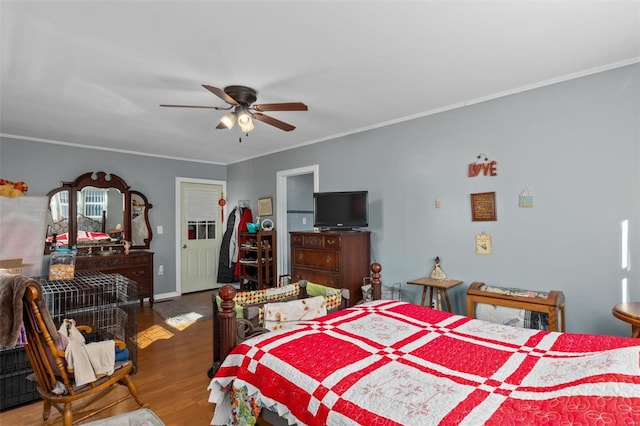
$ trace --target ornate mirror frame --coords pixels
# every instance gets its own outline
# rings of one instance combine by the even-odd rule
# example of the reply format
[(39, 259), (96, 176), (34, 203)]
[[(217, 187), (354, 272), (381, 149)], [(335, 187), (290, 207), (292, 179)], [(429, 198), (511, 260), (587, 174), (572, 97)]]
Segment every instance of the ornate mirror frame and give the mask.
[[(78, 213), (77, 209), (78, 193), (84, 188), (91, 187), (107, 189), (117, 189), (123, 196), (123, 220), (122, 229), (125, 240), (131, 241), (133, 228), (132, 224), (134, 211), (140, 212), (140, 209), (134, 209), (134, 199), (137, 208), (142, 202), (142, 211), (144, 220), (136, 223), (138, 230), (144, 237), (131, 244), (130, 249), (149, 249), (152, 238), (152, 231), (148, 216), (148, 210), (153, 207), (148, 201), (145, 195), (138, 191), (131, 190), (124, 180), (116, 175), (101, 171), (85, 173), (72, 182), (61, 182), (60, 187), (52, 190), (48, 193), (50, 210), (52, 197), (63, 191), (68, 191), (68, 247), (77, 246), (77, 221)], [(45, 244), (45, 253), (50, 252), (49, 244)]]

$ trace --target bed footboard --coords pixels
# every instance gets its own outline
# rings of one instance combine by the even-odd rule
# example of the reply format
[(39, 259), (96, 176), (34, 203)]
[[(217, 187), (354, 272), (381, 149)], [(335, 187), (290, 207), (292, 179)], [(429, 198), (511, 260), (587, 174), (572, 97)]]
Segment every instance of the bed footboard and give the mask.
[[(219, 289), (218, 294), (222, 300), (219, 311), (214, 297), (213, 304), (214, 313), (213, 326), (213, 365), (207, 373), (210, 378), (214, 376), (221, 363), (229, 353), (237, 344), (236, 338), (237, 326), (234, 297), (236, 296), (236, 289), (230, 285), (226, 285)], [(373, 289), (373, 299), (378, 301), (381, 297), (381, 285), (380, 272), (382, 268), (378, 262), (371, 265), (371, 282)], [(298, 298), (306, 298), (307, 296), (305, 287), (301, 286)]]

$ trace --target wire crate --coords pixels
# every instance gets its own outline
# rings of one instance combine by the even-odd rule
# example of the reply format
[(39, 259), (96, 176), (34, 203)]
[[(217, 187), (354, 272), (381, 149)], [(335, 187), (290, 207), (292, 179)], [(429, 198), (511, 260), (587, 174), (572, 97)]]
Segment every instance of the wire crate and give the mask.
[(64, 319), (74, 319), (77, 325), (89, 325), (92, 329), (92, 335), (87, 337), (87, 342), (116, 339), (124, 341), (129, 351), (129, 356), (136, 369), (137, 365), (137, 283), (119, 274), (107, 274), (95, 271), (76, 271), (75, 278), (66, 280), (50, 280), (46, 277), (39, 277), (33, 278), (40, 283), (43, 289), (43, 296), (52, 318), (58, 328)]
[(17, 346), (12, 348), (8, 348), (0, 346), (0, 411), (37, 400), (40, 396), (37, 392), (35, 382), (26, 379), (33, 371), (26, 352), (23, 346)]
[(21, 370), (29, 369), (31, 366), (25, 350), (23, 346), (17, 346), (13, 348), (7, 348), (0, 346), (0, 377), (6, 373), (10, 373)]
[(31, 368), (2, 373), (0, 376), (0, 395), (3, 395), (0, 399), (0, 411), (13, 407), (34, 401), (40, 398), (37, 389), (36, 381), (26, 379), (32, 372)]

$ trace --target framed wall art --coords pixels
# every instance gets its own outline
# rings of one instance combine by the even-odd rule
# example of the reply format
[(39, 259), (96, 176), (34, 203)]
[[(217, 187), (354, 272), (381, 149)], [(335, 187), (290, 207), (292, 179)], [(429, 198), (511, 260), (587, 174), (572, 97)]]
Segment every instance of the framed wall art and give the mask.
[(265, 197), (263, 198), (259, 198), (258, 201), (258, 216), (272, 216), (273, 214), (272, 197)]
[(484, 193), (479, 193), (471, 194), (472, 221), (495, 221), (497, 220), (495, 192), (486, 192)]

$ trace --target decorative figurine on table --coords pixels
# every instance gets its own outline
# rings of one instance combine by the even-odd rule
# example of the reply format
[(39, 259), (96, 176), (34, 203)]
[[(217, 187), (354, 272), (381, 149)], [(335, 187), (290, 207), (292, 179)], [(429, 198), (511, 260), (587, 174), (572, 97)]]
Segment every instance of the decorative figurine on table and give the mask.
[(128, 255), (131, 244), (130, 242), (125, 240), (124, 243), (124, 251), (125, 255)]
[(443, 280), (447, 278), (445, 274), (442, 270), (440, 266), (440, 258), (436, 256), (435, 261), (435, 265), (433, 270), (431, 274), (431, 278), (434, 279)]

